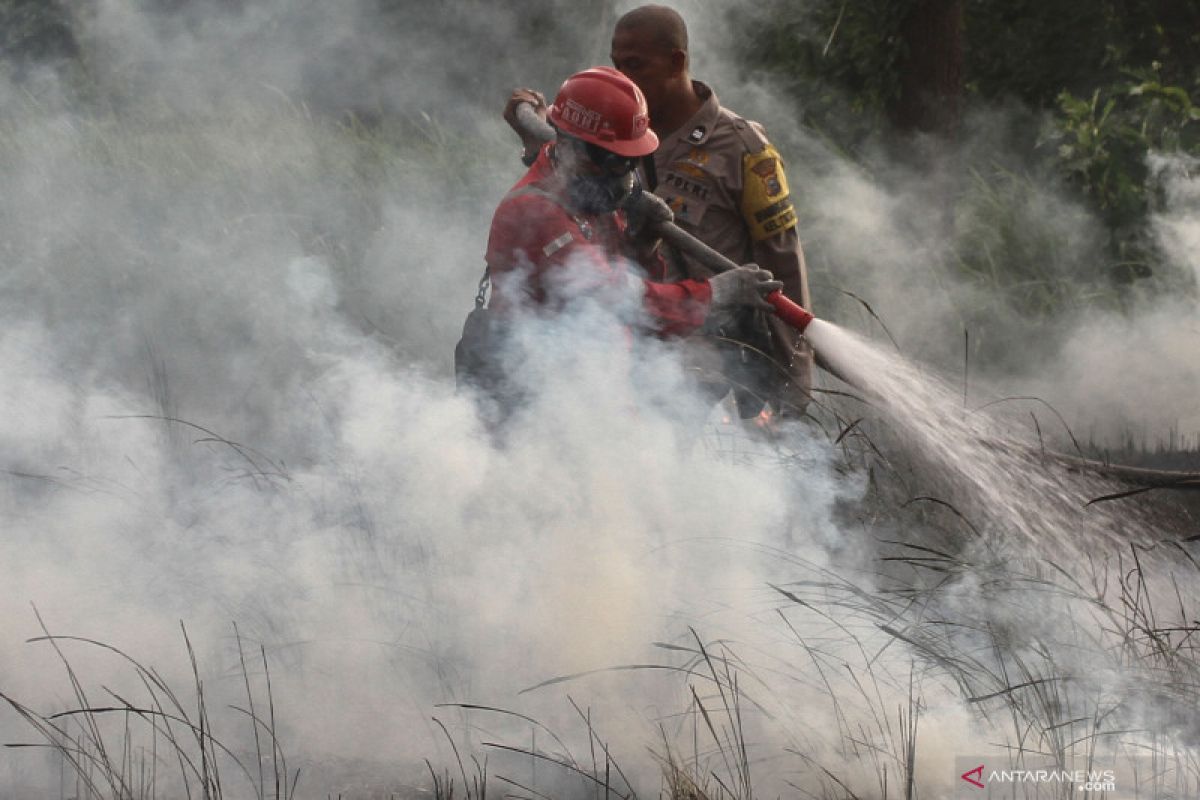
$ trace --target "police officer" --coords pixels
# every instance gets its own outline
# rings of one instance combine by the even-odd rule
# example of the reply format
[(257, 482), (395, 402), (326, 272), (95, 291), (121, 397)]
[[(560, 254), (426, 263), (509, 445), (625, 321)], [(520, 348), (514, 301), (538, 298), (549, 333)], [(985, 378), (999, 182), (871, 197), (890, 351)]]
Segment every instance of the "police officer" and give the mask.
[[(651, 127), (661, 142), (651, 157), (642, 160), (642, 181), (670, 205), (678, 225), (736, 263), (754, 262), (762, 265), (784, 284), (784, 294), (811, 311), (805, 262), (796, 227), (796, 218), (781, 158), (758, 125), (722, 107), (711, 87), (690, 77), (686, 25), (677, 12), (663, 6), (643, 6), (620, 17), (613, 33), (611, 56), (614, 66), (634, 81), (647, 98)], [(742, 314), (737, 323), (707, 330), (723, 355), (716, 370), (701, 356), (698, 363), (709, 365), (707, 387), (720, 396), (732, 385), (742, 418), (757, 416), (767, 401), (774, 410), (790, 414), (801, 414), (811, 396), (812, 353), (798, 333), (767, 312), (758, 310)], [(704, 266), (678, 253), (670, 254), (667, 278), (701, 279), (711, 275)], [(546, 107), (540, 93), (521, 88), (512, 94), (504, 116), (516, 130), (515, 109), (520, 102), (530, 103), (543, 115)], [(537, 153), (537, 140), (524, 135), (527, 159)], [(743, 346), (721, 345), (732, 338)]]

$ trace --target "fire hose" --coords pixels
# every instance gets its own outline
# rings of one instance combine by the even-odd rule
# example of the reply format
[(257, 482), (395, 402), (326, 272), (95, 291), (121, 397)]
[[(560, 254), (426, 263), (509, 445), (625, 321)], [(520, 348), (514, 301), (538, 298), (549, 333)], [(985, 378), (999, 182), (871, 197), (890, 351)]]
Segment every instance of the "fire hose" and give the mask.
[[(670, 210), (661, 199), (649, 192), (640, 192), (634, 195), (627, 209), (650, 220), (661, 238), (680, 252), (690, 257), (715, 273), (723, 272), (737, 268), (737, 264), (676, 225)], [(777, 290), (767, 295), (765, 299), (773, 306), (776, 315), (786, 323), (802, 333), (815, 318), (811, 313)], [(540, 118), (529, 103), (520, 103), (516, 111), (516, 119), (523, 131), (542, 142), (552, 141), (557, 137), (553, 127)]]

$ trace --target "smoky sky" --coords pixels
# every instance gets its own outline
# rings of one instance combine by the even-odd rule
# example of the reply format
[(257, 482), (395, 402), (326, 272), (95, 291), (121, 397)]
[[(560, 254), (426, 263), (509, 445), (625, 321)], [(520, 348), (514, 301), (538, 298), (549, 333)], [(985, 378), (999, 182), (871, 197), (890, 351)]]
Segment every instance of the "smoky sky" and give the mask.
[[(851, 620), (797, 610), (774, 586), (833, 604), (876, 588), (876, 543), (857, 507), (872, 478), (842, 461), (819, 429), (797, 426), (776, 442), (714, 417), (704, 429), (680, 423), (705, 417), (670, 344), (650, 342), (633, 352), (613, 310), (584, 307), (563, 326), (527, 325), (532, 402), (499, 443), (451, 380), (451, 351), (476, 290), (491, 210), (521, 173), (517, 141), (499, 118), (509, 89), (526, 84), (550, 93), (573, 70), (605, 61), (611, 21), (631, 3), (165, 2), (102, 1), (73, 12), (87, 80), (50, 64), (0, 81), (0, 320), (3, 626), (0, 691), (49, 714), (75, 702), (53, 651), (23, 640), (40, 634), (31, 603), (52, 631), (109, 642), (159, 670), (185, 694), (193, 682), (179, 624), (188, 626), (212, 709), (239, 703), (244, 689), (231, 625), (270, 659), (282, 744), (305, 769), (300, 796), (396, 790), (424, 781), (422, 758), (452, 763), (436, 714), (464, 748), (531, 733), (515, 721), (434, 708), (437, 703), (486, 703), (530, 714), (587, 752), (587, 731), (567, 698), (590, 709), (638, 782), (656, 785), (661, 738), (692, 736), (688, 705), (717, 691), (688, 658), (698, 639), (746, 663), (747, 729), (760, 754), (763, 791), (815, 777), (778, 756), (787, 746), (840, 765), (842, 715), (889, 715), (907, 698), (915, 661), (868, 613)], [(983, 288), (940, 283), (928, 265), (945, 250), (945, 229), (919, 210), (932, 189), (930, 176), (849, 162), (807, 132), (771, 86), (730, 61), (724, 13), (681, 3), (692, 29), (694, 71), (733, 109), (764, 120), (784, 155), (810, 247), (818, 315), (881, 336), (839, 288), (866, 298), (916, 362), (955, 375), (966, 307), (987, 301)], [(1131, 315), (1067, 320), (1055, 341), (979, 369), (978, 399), (1034, 385), (1071, 417), (1195, 426), (1197, 308), (1193, 297), (1133, 305)], [(1073, 624), (1087, 604), (1003, 592), (1003, 610), (965, 576), (937, 609), (1016, 630), (1030, 617)], [(1166, 194), (1154, 230), (1180, 267), (1198, 272), (1195, 168), (1162, 156)], [(1051, 185), (1031, 184), (1027, 214), (1082, 264), (1094, 250), (1095, 222)], [(954, 743), (974, 729), (947, 680), (927, 678), (930, 786)], [(63, 647), (95, 697), (141, 690), (126, 662), (77, 642)], [(0, 755), (0, 786), (57, 792), (58, 765), (11, 749)], [(553, 677), (646, 662), (681, 670), (611, 672), (519, 694)], [(250, 733), (233, 711), (217, 720), (232, 746), (247, 749)], [(4, 742), (29, 740), (30, 730), (2, 715)], [(877, 771), (853, 761), (847, 778), (871, 787)], [(897, 740), (883, 724), (870, 735), (897, 753)], [(1122, 681), (1116, 670), (1097, 682), (1106, 693)], [(1065, 637), (1064, 652), (1098, 645)], [(874, 698), (854, 687), (873, 674)], [(1032, 634), (1016, 652), (1036, 653)]]

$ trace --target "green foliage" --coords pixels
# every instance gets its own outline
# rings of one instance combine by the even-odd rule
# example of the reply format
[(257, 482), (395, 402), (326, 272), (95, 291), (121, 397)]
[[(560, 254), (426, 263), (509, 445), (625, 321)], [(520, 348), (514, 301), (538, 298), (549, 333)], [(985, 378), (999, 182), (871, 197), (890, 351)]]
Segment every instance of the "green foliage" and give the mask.
[(1004, 2), (989, 0), (968, 0), (966, 7), (967, 90), (976, 98), (996, 99), (1010, 97), (1034, 107), (1050, 107), (1059, 92), (1065, 90), (1085, 92), (1105, 69), (1105, 16), (1102, 3), (1077, 3), (1068, 10), (1065, 3), (1042, 0), (1011, 0)]
[(895, 66), (902, 54), (898, 29), (911, 2), (827, 0), (803, 4), (771, 0), (750, 8), (728, 13), (728, 24), (742, 44), (736, 55), (749, 72), (765, 74), (803, 109), (804, 123), (851, 151), (876, 134), (885, 124), (884, 111), (900, 90)]
[[(1200, 154), (1200, 8), (1190, 0), (1102, 0), (1082, 4), (1068, 0), (964, 0), (966, 108), (986, 112), (981, 141), (960, 141), (960, 150), (944, 142), (942, 168), (958, 172), (946, 209), (953, 205), (952, 256), (944, 265), (952, 277), (965, 282), (972, 298), (958, 310), (981, 325), (1015, 311), (1031, 321), (1049, 321), (1056, 315), (1093, 307), (1122, 307), (1139, 294), (1179, 290), (1187, 277), (1172, 273), (1152, 231), (1152, 213), (1161, 206), (1162, 188), (1149, 162), (1151, 154)], [(740, 60), (788, 94), (803, 112), (803, 121), (859, 160), (863, 169), (886, 177), (891, 167), (872, 156), (880, 142), (888, 154), (910, 150), (913, 144), (891, 128), (885, 111), (898, 94), (897, 71), (905, 52), (901, 32), (914, 2), (819, 0), (798, 4), (769, 0), (760, 10), (741, 17), (739, 29), (746, 34)], [(1017, 109), (1015, 114), (997, 115), (996, 108)]]
[(1046, 322), (1088, 306), (1119, 307), (1120, 295), (1105, 278), (1106, 254), (1083, 212), (1073, 213), (1029, 176), (994, 166), (989, 171), (973, 170), (969, 186), (958, 199), (954, 256), (951, 264), (960, 279), (977, 290), (962, 312), (964, 318), (974, 322), (973, 328), (986, 327), (987, 319), (1002, 319), (1016, 313), (1028, 319)]
[(1054, 145), (1054, 163), (1066, 181), (1087, 201), (1109, 230), (1111, 250), (1117, 258), (1113, 278), (1120, 283), (1148, 277), (1155, 273), (1153, 246), (1144, 231), (1160, 191), (1146, 161), (1149, 152), (1200, 154), (1200, 110), (1184, 88), (1161, 83), (1156, 65), (1154, 69), (1130, 72), (1126, 81), (1094, 90), (1088, 100), (1064, 91), (1058, 96), (1058, 113), (1047, 136), (1047, 143)]
[(1050, 138), (1057, 144), (1058, 165), (1066, 177), (1081, 190), (1112, 225), (1124, 225), (1137, 220), (1148, 208), (1148, 174), (1144, 156), (1150, 151), (1198, 153), (1200, 149), (1200, 110), (1182, 87), (1162, 85), (1153, 75), (1132, 75), (1140, 79), (1094, 90), (1088, 100), (1064, 91), (1058, 97), (1059, 116)]

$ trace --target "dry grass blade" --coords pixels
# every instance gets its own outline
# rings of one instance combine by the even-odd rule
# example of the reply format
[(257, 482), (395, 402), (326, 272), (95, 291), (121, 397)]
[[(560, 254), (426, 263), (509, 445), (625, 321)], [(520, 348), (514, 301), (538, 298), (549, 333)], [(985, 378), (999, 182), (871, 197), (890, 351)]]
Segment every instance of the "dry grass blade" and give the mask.
[(437, 718), (433, 716), (432, 721), (438, 725), (451, 747), (461, 774), (463, 781), (464, 790), (468, 790), (470, 783), (466, 774), (464, 765), (456, 744), (445, 725)]
[[(100, 767), (109, 786), (120, 797), (127, 789), (114, 773), (113, 766), (105, 747), (104, 739), (94, 715), (84, 715), (84, 725), (82, 729), (86, 731), (89, 745), (94, 751), (96, 755), (93, 763)], [(36, 606), (33, 606), (34, 615), (45, 636), (40, 638), (49, 642), (65, 669), (78, 705), (84, 709), (90, 705), (87, 695), (71, 663), (50, 633)]]
[(836, 446), (842, 442), (855, 428), (857, 428), (864, 418), (860, 417), (854, 420), (844, 427), (836, 438), (833, 444)]
[[(111, 796), (122, 800), (157, 796), (160, 736), (167, 744), (179, 766), (180, 791), (184, 796), (218, 800), (225, 795), (220, 761), (227, 759), (252, 788), (252, 795), (265, 800), (262, 752), (256, 747), (259, 764), (257, 777), (234, 749), (224, 744), (215, 735), (196, 654), (182, 621), (180, 625), (189, 661), (195, 696), (189, 708), (154, 669), (148, 668), (120, 649), (86, 637), (53, 635), (39, 618), (44, 635), (29, 641), (49, 643), (62, 660), (66, 657), (60, 642), (79, 642), (115, 655), (131, 666), (149, 698), (148, 702), (135, 703), (107, 687), (101, 687), (117, 704), (105, 705), (91, 703), (76, 670), (67, 662), (77, 707), (43, 717), (14, 700), (0, 694), (46, 741), (44, 746), (57, 750), (91, 797)], [(259, 726), (267, 733), (277, 755), (276, 800), (291, 800), (296, 790), (300, 771), (289, 781), (274, 732), (274, 717), (267, 723), (255, 713), (230, 705), (231, 709), (250, 718), (256, 742), (262, 742)], [(152, 739), (149, 755), (142, 746), (139, 762), (135, 752), (133, 721), (142, 723)], [(102, 730), (114, 730), (121, 736), (119, 756), (104, 740)], [(250, 706), (257, 707), (243, 656), (241, 660)], [(70, 727), (59, 722), (78, 722), (80, 736), (71, 736)], [(100, 724), (103, 718), (118, 715), (124, 724)], [(267, 692), (271, 692), (268, 669)]]
[[(284, 467), (257, 449), (228, 439), (200, 425), (174, 417), (158, 415), (116, 415), (108, 418), (113, 419), (152, 419), (188, 427), (206, 434), (205, 438), (197, 439), (197, 443), (210, 442), (225, 445), (231, 449), (251, 467), (250, 477), (254, 480), (257, 487), (257, 477), (270, 478), (277, 477), (289, 482), (293, 480)], [(266, 468), (255, 459), (261, 459), (267, 466)]]
[(786, 751), (798, 756), (810, 764), (818, 769), (842, 789), (850, 800), (862, 800), (857, 794), (852, 791), (848, 785), (827, 768), (817, 762), (809, 756), (795, 749), (787, 748)]
[(1162, 489), (1200, 489), (1200, 478), (1190, 476), (1160, 484), (1139, 487), (1129, 490), (1100, 496), (1087, 501), (1084, 507), (1104, 502), (1127, 498)]
[(901, 349), (897, 341), (881, 318), (872, 307), (870, 303), (858, 295), (848, 290), (837, 287), (832, 287), (836, 291), (844, 295), (849, 297), (860, 304), (867, 312), (871, 318), (877, 322), (897, 352), (901, 352)]
[(90, 794), (100, 796), (100, 790), (91, 779), (86, 763), (95, 763), (96, 756), (66, 732), (43, 717), (0, 691), (0, 697), (46, 740), (47, 744), (7, 744), (6, 747), (14, 749), (23, 748), (50, 748), (60, 753), (71, 766), (77, 776), (88, 789)]
[(1057, 418), (1070, 439), (1078, 454), (1082, 457), (1084, 452), (1072, 430), (1060, 412), (1053, 406), (1042, 398), (1034, 396), (1012, 396), (1002, 398), (980, 405), (973, 410), (977, 412), (1006, 402), (1021, 401), (1037, 402), (1044, 406)]
[(924, 552), (945, 560), (963, 564), (965, 566), (970, 566), (969, 562), (962, 562), (955, 556), (940, 550), (907, 542), (883, 539), (879, 541), (884, 544), (889, 544), (920, 552)]
[(946, 508), (966, 524), (971, 531), (979, 538), (983, 538), (982, 534), (976, 526), (960, 511), (952, 504), (939, 498), (931, 496), (918, 496), (910, 499), (901, 505), (901, 508), (907, 508), (917, 502), (930, 502)]
[[(1200, 565), (1180, 542), (1173, 541), (1169, 543), (1176, 549), (1200, 572)], [(1200, 540), (1200, 535), (1182, 541), (1185, 542)], [(1185, 618), (1185, 613), (1181, 614), (1181, 618)]]
[(497, 774), (496, 779), (502, 782), (510, 785), (522, 790), (530, 793), (531, 797), (541, 798), (543, 800), (556, 800), (542, 793), (531, 787), (527, 786), (509, 778)]
[[(116, 713), (123, 714), (132, 714), (145, 719), (160, 717), (184, 725), (189, 728), (196, 737), (205, 742), (205, 752), (210, 753), (209, 760), (213, 751), (218, 750), (224, 754), (242, 770), (249, 782), (253, 785), (254, 779), (248, 768), (241, 762), (236, 753), (218, 740), (212, 735), (211, 730), (180, 717), (160, 713), (156, 710), (136, 707), (128, 704), (118, 696), (113, 695), (124, 704), (120, 706), (106, 706), (75, 709), (56, 713), (43, 718), (47, 720), (68, 719), (80, 716), (99, 716)], [(210, 776), (209, 788), (214, 797), (220, 797), (220, 792), (215, 789), (220, 784), (214, 783), (217, 779)], [(201, 770), (197, 770), (197, 777), (203, 779), (204, 775)]]
[(258, 797), (263, 800), (265, 791), (265, 776), (263, 769), (260, 734), (258, 729), (259, 721), (254, 709), (254, 699), (249, 678), (249, 673), (245, 658), (242, 637), (235, 621), (233, 624), (239, 659), (240, 666), (245, 685), (248, 709), (247, 713), (254, 722), (252, 726), (258, 770)]
[(604, 785), (606, 796), (609, 789), (610, 783), (608, 772), (610, 767), (615, 769), (625, 785), (631, 796), (636, 797), (632, 784), (619, 765), (611, 756), (608, 745), (597, 734), (591, 720), (590, 708), (586, 714), (578, 705), (573, 698), (568, 697), (569, 702), (585, 724), (589, 735), (589, 742), (592, 747), (593, 773), (597, 772), (594, 745), (598, 743), (605, 757), (605, 765), (606, 775)]
[[(481, 746), (519, 754), (555, 765), (571, 772), (583, 778), (598, 787), (604, 788), (605, 784), (603, 780), (576, 765), (556, 759), (552, 756), (525, 748), (517, 747), (494, 742), (482, 742)], [(636, 800), (636, 795), (630, 794), (621, 794), (614, 792), (621, 800)]]
[(1024, 682), (1005, 687), (998, 691), (985, 695), (967, 697), (965, 702), (972, 703), (980, 703), (1006, 695), (1024, 688), (1034, 687), (1043, 684), (1071, 680), (1071, 678), (1066, 676), (1059, 676), (1055, 677), (1051, 677), (1031, 679)]
[(563, 741), (552, 729), (530, 716), (498, 707), (466, 703), (443, 703), (434, 705), (435, 708), (458, 708), (466, 710), (476, 710), (501, 714), (525, 721), (547, 733), (563, 751), (566, 755), (570, 756), (569, 748)]
[[(718, 733), (706, 708), (693, 687), (689, 687), (692, 695), (693, 701), (700, 712), (707, 728), (712, 738), (716, 744), (722, 759), (725, 762), (726, 770), (732, 774), (732, 770), (728, 761), (726, 750), (722, 738)], [(720, 781), (715, 774), (712, 776)]]
[(596, 669), (552, 678), (519, 691), (518, 694), (526, 694), (550, 686), (576, 680), (593, 675), (615, 672), (645, 670), (655, 670), (680, 671), (680, 667), (670, 665), (654, 664), (629, 664)]
[(196, 700), (198, 725), (190, 726), (196, 739), (200, 754), (202, 789), (205, 798), (216, 800), (220, 797), (220, 778), (217, 769), (217, 760), (212, 756), (210, 740), (212, 736), (208, 733), (209, 723), (202, 682), (194, 650), (182, 619), (180, 625), (191, 667), (194, 684), (196, 688)]

